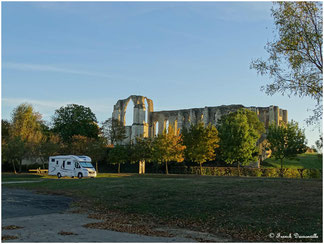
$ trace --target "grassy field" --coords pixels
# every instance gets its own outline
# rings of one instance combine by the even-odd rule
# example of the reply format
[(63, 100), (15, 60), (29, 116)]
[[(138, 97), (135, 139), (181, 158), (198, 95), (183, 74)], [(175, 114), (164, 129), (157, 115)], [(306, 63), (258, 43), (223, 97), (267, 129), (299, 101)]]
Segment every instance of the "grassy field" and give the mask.
[[(101, 217), (107, 214), (118, 216), (114, 221), (129, 222), (142, 220), (142, 226), (148, 224), (175, 227), (231, 236), (234, 240), (243, 241), (251, 240), (256, 241), (274, 241), (267, 236), (271, 233), (281, 233), (281, 235), (292, 233), (298, 233), (302, 235), (311, 235), (315, 233), (321, 238), (311, 241), (320, 241), (322, 237), (322, 180), (285, 179), (224, 177), (181, 175), (168, 175), (100, 174), (98, 178), (92, 179), (58, 179), (38, 176), (43, 182), (23, 184), (9, 184), (8, 187), (17, 187), (37, 190), (49, 193), (66, 195), (75, 197), (77, 203), (81, 206), (90, 206), (98, 212)], [(37, 176), (15, 176), (8, 174), (2, 174), (2, 181), (8, 181), (20, 178), (34, 180)], [(129, 220), (129, 216), (134, 216), (133, 220)]]
[[(318, 157), (318, 154), (312, 153), (303, 153), (305, 154), (298, 155), (298, 160), (291, 160), (285, 159), (283, 160), (283, 164), (284, 168), (292, 168), (296, 169), (300, 168), (317, 169), (322, 169), (323, 161), (321, 160), (323, 159)], [(261, 166), (264, 167), (271, 167), (280, 168), (280, 161), (276, 161), (276, 160), (272, 158), (269, 158), (265, 160), (263, 165)]]

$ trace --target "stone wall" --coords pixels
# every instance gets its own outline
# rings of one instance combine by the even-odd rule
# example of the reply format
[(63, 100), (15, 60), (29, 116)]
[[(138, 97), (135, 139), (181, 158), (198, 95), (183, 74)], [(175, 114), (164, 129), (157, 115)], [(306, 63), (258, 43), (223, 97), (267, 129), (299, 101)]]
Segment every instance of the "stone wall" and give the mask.
[[(288, 114), (287, 110), (279, 109), (278, 106), (260, 107), (245, 107), (242, 105), (225, 105), (213, 107), (196, 108), (165, 111), (153, 111), (153, 101), (143, 96), (132, 95), (126, 99), (118, 100), (113, 111), (112, 118), (122, 121), (125, 126), (125, 118), (127, 106), (130, 100), (132, 100), (134, 104), (133, 123), (131, 126), (126, 126), (126, 134), (127, 138), (120, 144), (126, 144), (138, 137), (153, 137), (158, 134), (162, 133), (164, 129), (167, 129), (167, 124), (171, 125), (175, 128), (181, 130), (186, 127), (188, 128), (191, 124), (196, 124), (201, 121), (205, 124), (210, 124), (217, 125), (218, 120), (224, 115), (236, 111), (241, 108), (245, 108), (255, 112), (258, 116), (261, 122), (263, 122), (266, 128), (272, 123), (279, 125), (280, 121), (288, 122)], [(144, 120), (147, 112), (147, 121)], [(144, 104), (146, 100), (148, 107)]]
[(262, 107), (245, 107), (242, 105), (221, 105), (223, 106), (186, 109), (181, 110), (163, 111), (151, 112), (151, 121), (153, 129), (153, 135), (161, 134), (166, 127), (167, 121), (176, 128), (182, 130), (183, 128), (187, 128), (192, 124), (196, 124), (202, 122), (206, 125), (210, 123), (216, 125), (221, 117), (229, 113), (237, 111), (238, 109), (245, 108), (255, 112), (258, 116), (261, 122), (263, 122), (266, 128), (272, 123), (279, 125), (280, 121), (288, 122), (287, 110), (280, 109), (276, 106)]

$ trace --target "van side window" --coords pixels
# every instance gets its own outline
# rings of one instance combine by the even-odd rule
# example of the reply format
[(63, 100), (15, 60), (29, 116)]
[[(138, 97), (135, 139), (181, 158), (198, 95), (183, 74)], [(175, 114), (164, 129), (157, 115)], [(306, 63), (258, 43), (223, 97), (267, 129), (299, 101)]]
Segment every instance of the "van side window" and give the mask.
[(56, 161), (56, 165), (58, 165), (58, 161)]
[(75, 168), (80, 168), (80, 166), (78, 162), (75, 162)]
[(62, 168), (65, 168), (65, 161), (63, 161)]
[(67, 165), (71, 165), (71, 161), (70, 163), (68, 160)]

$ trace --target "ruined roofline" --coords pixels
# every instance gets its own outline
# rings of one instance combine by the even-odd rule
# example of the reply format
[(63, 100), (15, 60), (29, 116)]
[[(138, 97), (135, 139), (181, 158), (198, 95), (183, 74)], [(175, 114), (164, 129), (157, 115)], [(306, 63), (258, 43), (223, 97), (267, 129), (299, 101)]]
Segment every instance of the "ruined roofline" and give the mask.
[(230, 104), (232, 105), (228, 105), (212, 106), (208, 106), (197, 108), (180, 109), (172, 110), (165, 110), (155, 111), (152, 113), (166, 112), (170, 112), (185, 111), (196, 110), (200, 110), (206, 108), (226, 108), (230, 107), (235, 108), (253, 108), (264, 109), (268, 109), (270, 107), (277, 107), (279, 106), (271, 105), (267, 107), (249, 106), (247, 107), (241, 104)]

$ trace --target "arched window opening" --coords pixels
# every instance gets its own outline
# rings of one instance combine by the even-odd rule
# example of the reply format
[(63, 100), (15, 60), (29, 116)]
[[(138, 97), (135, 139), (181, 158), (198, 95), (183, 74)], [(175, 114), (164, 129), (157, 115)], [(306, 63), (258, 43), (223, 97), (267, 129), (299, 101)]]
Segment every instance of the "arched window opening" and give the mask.
[(169, 124), (169, 120), (166, 120), (165, 123), (165, 129), (168, 134)]
[(157, 136), (159, 131), (159, 122), (156, 122), (155, 125), (154, 131), (154, 135)]
[(145, 114), (145, 122), (148, 123), (149, 123), (149, 106), (146, 98), (145, 100), (145, 105), (146, 109)]
[(134, 104), (132, 100), (130, 98), (130, 100), (127, 105), (125, 117), (125, 125), (127, 126), (131, 126), (133, 124), (134, 112)]

